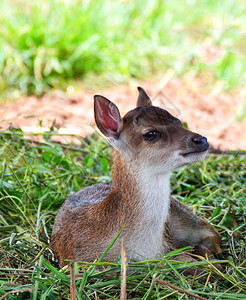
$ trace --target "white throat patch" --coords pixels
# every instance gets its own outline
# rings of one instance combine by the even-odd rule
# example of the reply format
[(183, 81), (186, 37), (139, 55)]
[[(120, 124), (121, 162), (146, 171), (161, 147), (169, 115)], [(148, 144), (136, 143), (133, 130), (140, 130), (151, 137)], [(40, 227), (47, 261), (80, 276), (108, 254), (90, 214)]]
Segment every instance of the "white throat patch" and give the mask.
[[(159, 257), (163, 252), (163, 236), (169, 209), (170, 199), (170, 181), (169, 183), (170, 173), (150, 176), (146, 172), (142, 172), (139, 179), (141, 194), (141, 209), (135, 231), (128, 242), (126, 246), (132, 250), (147, 258)], [(134, 255), (134, 253), (130, 253), (130, 256), (140, 260), (139, 255)]]

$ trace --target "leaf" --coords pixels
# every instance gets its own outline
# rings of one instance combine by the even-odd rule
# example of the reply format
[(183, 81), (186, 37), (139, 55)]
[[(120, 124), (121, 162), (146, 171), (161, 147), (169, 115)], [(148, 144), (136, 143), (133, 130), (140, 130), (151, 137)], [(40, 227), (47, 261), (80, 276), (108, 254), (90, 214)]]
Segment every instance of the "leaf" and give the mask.
[(212, 219), (219, 215), (221, 213), (222, 209), (223, 208), (219, 205), (218, 205), (213, 212), (211, 217)]
[(223, 219), (221, 223), (222, 225), (229, 229), (231, 229), (233, 226), (234, 216), (228, 213), (227, 212)]
[(14, 188), (13, 184), (9, 182), (3, 181), (1, 182), (0, 183), (0, 188), (4, 188), (9, 190), (13, 190)]
[(59, 271), (53, 266), (44, 260), (42, 260), (42, 264), (53, 273), (53, 275), (62, 280), (66, 283), (69, 284), (69, 278), (63, 273)]
[(36, 165), (35, 168), (39, 173), (43, 173), (52, 174), (52, 171), (48, 168), (43, 165)]
[(227, 52), (218, 63), (217, 66), (217, 73), (219, 77), (226, 81), (229, 86), (238, 85), (242, 85), (246, 83), (246, 79), (245, 75), (246, 69), (246, 58), (231, 52)]
[(108, 160), (107, 159), (103, 157), (103, 158), (100, 159), (101, 163), (103, 167), (103, 172), (105, 172), (105, 173), (109, 171), (109, 167)]

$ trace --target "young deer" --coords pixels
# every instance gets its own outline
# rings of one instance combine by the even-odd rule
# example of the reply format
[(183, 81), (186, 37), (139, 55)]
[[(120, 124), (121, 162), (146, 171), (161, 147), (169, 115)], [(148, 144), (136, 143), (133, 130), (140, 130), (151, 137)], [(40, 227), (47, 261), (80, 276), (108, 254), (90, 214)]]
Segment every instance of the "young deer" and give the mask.
[[(170, 196), (170, 189), (169, 178), (172, 171), (185, 165), (203, 160), (206, 155), (209, 145), (206, 138), (184, 128), (179, 120), (163, 109), (153, 106), (151, 100), (142, 88), (138, 88), (139, 94), (136, 108), (130, 111), (122, 118), (116, 105), (104, 97), (96, 95), (94, 104), (95, 120), (99, 129), (105, 136), (113, 148), (113, 183), (104, 183), (93, 185), (69, 196), (60, 209), (56, 217), (51, 240), (53, 248), (61, 266), (67, 265), (65, 259), (72, 259), (76, 261), (93, 261), (102, 254), (110, 243), (124, 226), (120, 236), (124, 238), (128, 258), (134, 258), (140, 260), (147, 258), (159, 258), (169, 251), (186, 246), (197, 246), (200, 252), (211, 254), (220, 252), (221, 238), (215, 229), (203, 219), (194, 215), (188, 207)], [(104, 259), (112, 262), (120, 252), (121, 246), (117, 241)]]

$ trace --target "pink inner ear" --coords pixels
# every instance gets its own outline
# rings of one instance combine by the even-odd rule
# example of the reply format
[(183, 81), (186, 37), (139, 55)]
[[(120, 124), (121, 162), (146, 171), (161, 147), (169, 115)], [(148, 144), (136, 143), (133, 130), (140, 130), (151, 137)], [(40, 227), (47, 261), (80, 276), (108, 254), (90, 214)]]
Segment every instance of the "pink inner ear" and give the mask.
[(104, 129), (108, 131), (108, 133), (119, 133), (121, 124), (121, 118), (119, 114), (119, 112), (117, 108), (114, 104), (103, 100), (99, 100), (97, 108), (98, 108), (98, 118), (104, 128)]
[(106, 117), (103, 121), (102, 119), (102, 122), (101, 122), (104, 128), (108, 130), (113, 132), (118, 133), (118, 125), (115, 121), (110, 118)]

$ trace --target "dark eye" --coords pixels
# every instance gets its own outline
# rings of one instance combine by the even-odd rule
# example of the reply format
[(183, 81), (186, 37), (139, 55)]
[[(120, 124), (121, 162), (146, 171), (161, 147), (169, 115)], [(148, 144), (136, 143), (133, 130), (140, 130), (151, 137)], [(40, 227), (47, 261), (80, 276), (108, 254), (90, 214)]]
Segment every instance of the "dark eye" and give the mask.
[(155, 130), (152, 130), (148, 132), (143, 135), (144, 140), (149, 141), (151, 141), (157, 138), (157, 136), (158, 138), (160, 134), (159, 132)]

